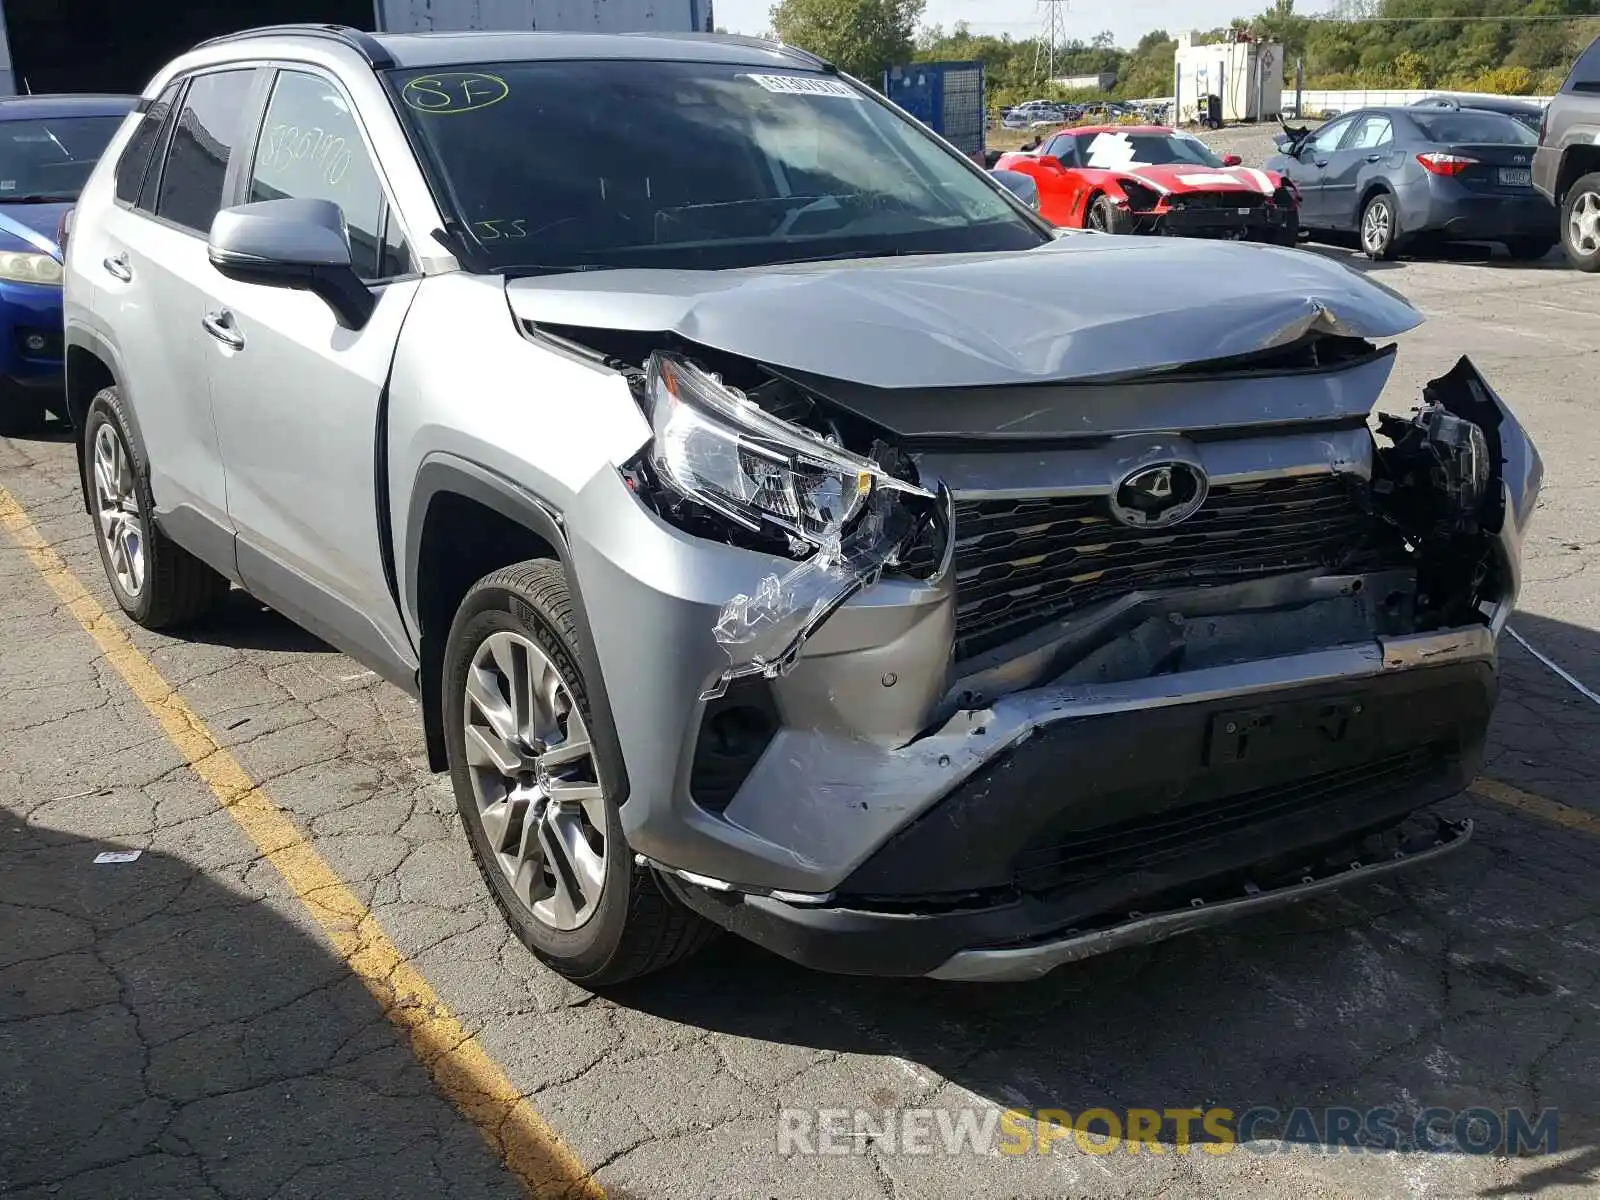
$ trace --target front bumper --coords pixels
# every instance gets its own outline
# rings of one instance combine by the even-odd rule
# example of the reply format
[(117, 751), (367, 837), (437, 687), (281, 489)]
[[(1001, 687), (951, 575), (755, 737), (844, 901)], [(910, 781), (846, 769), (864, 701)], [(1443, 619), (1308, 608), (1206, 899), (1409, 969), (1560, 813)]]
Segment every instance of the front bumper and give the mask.
[(0, 378), (18, 386), (48, 388), (61, 386), (64, 378), (62, 289), (58, 287), (0, 281)]
[(1295, 209), (1270, 205), (1238, 206), (1220, 205), (1203, 207), (1161, 207), (1150, 213), (1132, 212), (1135, 233), (1202, 238), (1231, 238), (1243, 240), (1274, 240), (1299, 227)]
[[(913, 976), (954, 972), (958, 957), (999, 953), (1032, 963), (1031, 947), (1053, 963), (1224, 917), (1248, 893), (1256, 906), (1333, 886), (1354, 860), (1371, 861), (1372, 850), (1349, 848), (1422, 807), (1459, 794), (1476, 775), (1496, 690), (1491, 639), (1482, 630), (1426, 640), (1408, 639), (1389, 647), (1377, 671), (1249, 692), (1219, 687), (1161, 707), (1147, 695), (1119, 711), (1073, 716), (1033, 728), (894, 836), (820, 904), (673, 883), (687, 903), (721, 925), (809, 967), (840, 973)], [(1182, 909), (1187, 915), (1150, 924), (1139, 915)], [(1431, 656), (1454, 660), (1447, 666), (1410, 669)], [(1281, 663), (1284, 677), (1309, 663)], [(1338, 849), (1332, 869), (1320, 862)]]

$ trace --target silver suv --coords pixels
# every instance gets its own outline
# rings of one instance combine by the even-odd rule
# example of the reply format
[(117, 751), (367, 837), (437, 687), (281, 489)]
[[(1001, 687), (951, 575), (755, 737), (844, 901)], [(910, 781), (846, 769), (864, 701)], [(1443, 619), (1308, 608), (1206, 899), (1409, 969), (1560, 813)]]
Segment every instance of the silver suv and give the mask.
[(448, 772), (486, 883), (518, 935), (555, 969), (592, 986), (662, 967), (722, 927), (825, 970), (974, 980), (1030, 977), (1086, 954), (1182, 931), (1430, 859), (1463, 845), (1471, 824), (1417, 814), (1474, 778), (1495, 693), (1497, 639), (1518, 592), (1519, 543), (1540, 487), (1540, 460), (1513, 416), (1466, 359), (1426, 389), (1414, 412), (1368, 420), (1395, 360), (1391, 338), (1421, 321), (1403, 299), (1325, 259), (1285, 248), (1058, 233), (945, 142), (827, 64), (788, 47), (730, 38), (519, 34), (383, 37), (309, 26), (248, 32), (199, 47), (161, 71), (81, 196), (66, 255), (68, 382), (84, 487), (113, 591), (133, 620), (158, 629), (200, 619), (237, 585), (420, 698), (432, 765)]

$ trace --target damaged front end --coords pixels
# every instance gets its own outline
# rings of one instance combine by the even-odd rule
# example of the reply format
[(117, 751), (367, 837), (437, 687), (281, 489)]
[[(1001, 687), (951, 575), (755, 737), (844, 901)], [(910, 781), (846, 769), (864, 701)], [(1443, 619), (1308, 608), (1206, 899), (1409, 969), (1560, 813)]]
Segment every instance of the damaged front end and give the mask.
[(1417, 824), (1416, 810), (1458, 793), (1476, 773), (1495, 692), (1495, 642), (1517, 597), (1521, 541), (1541, 487), (1541, 460), (1515, 418), (1467, 359), (1429, 385), (1412, 413), (1372, 416), (1394, 352), (1326, 326), (1251, 354), (1110, 378), (1028, 386), (886, 389), (757, 361), (681, 337), (563, 330), (627, 374), (654, 436), (621, 473), (637, 516), (573, 513), (574, 554), (608, 678), (633, 788), (622, 814), (631, 845), (689, 906), (794, 959), (831, 970), (978, 979), (1019, 978), (1128, 941), (1150, 940), (1426, 859), (1466, 842), (1470, 824)]

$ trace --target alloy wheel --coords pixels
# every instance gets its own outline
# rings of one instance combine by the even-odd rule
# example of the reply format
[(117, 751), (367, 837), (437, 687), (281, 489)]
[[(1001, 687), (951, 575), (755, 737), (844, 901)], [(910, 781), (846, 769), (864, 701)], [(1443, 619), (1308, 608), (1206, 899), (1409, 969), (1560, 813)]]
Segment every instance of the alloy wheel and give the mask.
[(1390, 236), (1392, 221), (1388, 206), (1381, 202), (1370, 203), (1363, 218), (1362, 237), (1364, 248), (1369, 252), (1380, 252), (1387, 244)]
[(112, 424), (100, 424), (95, 437), (93, 463), (98, 520), (111, 571), (124, 595), (136, 599), (144, 591), (147, 563), (145, 526), (140, 512), (132, 466), (122, 439)]
[(589, 734), (570, 687), (546, 652), (529, 638), (507, 630), (491, 633), (477, 648), (468, 671), (463, 703), (466, 759), (477, 809), (490, 850), (518, 900), (538, 922), (562, 932), (578, 929), (593, 916), (606, 883), (606, 800), (598, 776)]
[(1569, 215), (1569, 243), (1574, 251), (1585, 256), (1600, 252), (1600, 194), (1585, 192), (1576, 198)]

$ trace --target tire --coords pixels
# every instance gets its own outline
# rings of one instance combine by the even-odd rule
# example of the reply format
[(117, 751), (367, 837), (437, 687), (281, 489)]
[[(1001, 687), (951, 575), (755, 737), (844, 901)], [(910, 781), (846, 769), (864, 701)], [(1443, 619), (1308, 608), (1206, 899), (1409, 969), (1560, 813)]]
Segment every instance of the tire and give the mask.
[(1124, 209), (1120, 208), (1107, 196), (1099, 195), (1091, 202), (1086, 217), (1086, 227), (1112, 234), (1131, 234), (1133, 230), (1132, 216)]
[(87, 489), (96, 523), (97, 543), (110, 588), (123, 611), (139, 625), (155, 631), (195, 622), (212, 611), (230, 589), (229, 581), (166, 536), (155, 524), (148, 463), (141, 457), (117, 388), (110, 387), (98, 392), (91, 402), (84, 422), (82, 450)]
[(1575, 269), (1589, 273), (1600, 271), (1600, 173), (1590, 173), (1581, 177), (1571, 185), (1562, 199), (1560, 237), (1567, 259)]
[(1391, 193), (1381, 192), (1372, 196), (1363, 208), (1358, 229), (1358, 236), (1362, 252), (1372, 261), (1389, 261), (1395, 258), (1398, 251), (1400, 235), (1398, 208)]
[(1504, 244), (1512, 259), (1525, 262), (1536, 262), (1545, 258), (1556, 244), (1554, 240), (1546, 238), (1525, 238), (1509, 240)]
[[(636, 864), (597, 757), (592, 752), (549, 768), (545, 759), (588, 741), (592, 718), (565, 575), (557, 563), (538, 559), (498, 570), (470, 588), (456, 615), (446, 645), (441, 684), (449, 767), (456, 799), (480, 871), (508, 926), (543, 963), (576, 983), (594, 989), (656, 972), (698, 950), (721, 931), (668, 895), (653, 870)], [(554, 672), (548, 714), (537, 699), (526, 706), (527, 720), (511, 709), (509, 681), (520, 673), (548, 680), (547, 667)], [(579, 802), (554, 803), (549, 796), (557, 787), (570, 796), (591, 793)], [(490, 763), (483, 747), (492, 744), (501, 764), (517, 763), (513, 773)], [(539, 835), (531, 846), (524, 834), (531, 818)], [(469, 695), (469, 680), (479, 698), (491, 697), (488, 706)]]

